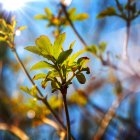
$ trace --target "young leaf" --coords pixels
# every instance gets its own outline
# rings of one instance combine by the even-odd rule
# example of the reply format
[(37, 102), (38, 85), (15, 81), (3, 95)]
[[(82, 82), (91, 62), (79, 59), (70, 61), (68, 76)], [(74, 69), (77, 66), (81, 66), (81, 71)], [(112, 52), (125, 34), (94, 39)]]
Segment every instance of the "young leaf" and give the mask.
[(34, 46), (28, 46), (24, 49), (27, 50), (33, 53), (40, 55), (42, 55), (41, 51), (38, 47)]
[(6, 21), (4, 19), (0, 19), (0, 30), (5, 31), (7, 27)]
[(32, 96), (36, 97), (37, 93), (37, 91), (36, 86), (33, 86), (30, 90), (28, 87), (22, 86), (21, 85), (20, 89), (25, 92)]
[(41, 84), (42, 88), (45, 89), (48, 83), (48, 81), (46, 79), (42, 81)]
[(38, 20), (46, 20), (47, 18), (47, 16), (45, 15), (39, 14), (34, 17), (34, 18)]
[(40, 74), (36, 74), (33, 78), (33, 80), (45, 79), (47, 75), (48, 74), (42, 73), (38, 73)]
[(92, 45), (92, 46), (87, 47), (87, 51), (91, 52), (92, 54), (96, 56), (98, 52), (98, 47), (96, 45)]
[(102, 54), (105, 50), (107, 45), (106, 42), (101, 42), (99, 45), (99, 49), (101, 52)]
[(72, 8), (69, 10), (68, 11), (70, 18), (76, 14), (76, 8)]
[(45, 8), (45, 12), (47, 16), (48, 19), (51, 19), (53, 15), (50, 9), (49, 8)]
[(84, 84), (86, 81), (86, 79), (83, 73), (79, 73), (75, 75), (77, 76), (76, 77), (79, 82), (79, 83)]
[(5, 42), (6, 40), (6, 38), (5, 37), (1, 37), (0, 35), (0, 42)]
[(108, 8), (101, 12), (97, 17), (98, 18), (103, 18), (107, 16), (112, 16), (116, 15), (116, 11), (114, 7), (108, 7)]
[(74, 41), (70, 44), (69, 49), (73, 49), (73, 45), (74, 46), (76, 41)]
[(32, 66), (30, 70), (33, 71), (33, 70), (46, 69), (46, 68), (49, 69), (53, 69), (55, 67), (53, 65), (45, 61), (41, 61)]
[(30, 90), (30, 94), (35, 97), (36, 97), (38, 92), (36, 86), (33, 86)]
[(77, 62), (81, 67), (85, 67), (85, 66), (89, 60), (89, 58), (87, 57), (82, 57), (78, 59)]
[(26, 29), (28, 27), (26, 26), (22, 26), (17, 29), (21, 31)]
[(52, 50), (53, 52), (52, 48), (52, 45), (50, 40), (47, 36), (43, 35), (42, 35), (38, 38), (37, 38), (35, 42), (38, 47), (47, 54), (52, 55)]
[(86, 74), (90, 74), (90, 70), (87, 66), (86, 68), (82, 68), (81, 71), (86, 71)]
[(81, 13), (83, 14), (79, 14), (75, 16), (75, 20), (83, 21), (84, 20), (90, 17), (89, 16), (89, 15), (85, 13)]
[(72, 53), (72, 49), (71, 49), (61, 52), (58, 58), (57, 62), (58, 64), (62, 64), (70, 55)]
[(59, 89), (59, 88), (56, 82), (52, 81), (51, 84), (52, 89), (52, 93)]
[(69, 63), (70, 66), (73, 62), (74, 62), (76, 58), (85, 52), (87, 50), (81, 50), (71, 56), (68, 63)]
[(59, 55), (62, 50), (62, 46), (64, 42), (66, 37), (66, 33), (63, 33), (59, 35), (56, 39), (54, 43), (53, 50), (54, 48), (54, 57), (57, 59)]
[(20, 90), (21, 90), (29, 94), (30, 94), (30, 89), (28, 87), (24, 86), (20, 86)]

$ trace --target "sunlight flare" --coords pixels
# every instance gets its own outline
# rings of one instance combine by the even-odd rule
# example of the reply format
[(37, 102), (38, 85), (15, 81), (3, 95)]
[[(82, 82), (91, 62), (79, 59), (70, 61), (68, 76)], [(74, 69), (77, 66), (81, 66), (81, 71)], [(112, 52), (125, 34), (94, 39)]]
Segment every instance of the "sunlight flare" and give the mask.
[(14, 11), (19, 9), (23, 7), (27, 1), (28, 0), (13, 0), (11, 3), (11, 0), (0, 0), (0, 2), (2, 5), (3, 9), (7, 10), (8, 11)]
[(8, 0), (0, 0), (0, 4), (1, 3), (4, 10), (9, 11), (14, 11), (19, 10), (24, 7), (25, 7), (28, 2), (33, 2), (37, 0), (12, 0), (14, 1)]

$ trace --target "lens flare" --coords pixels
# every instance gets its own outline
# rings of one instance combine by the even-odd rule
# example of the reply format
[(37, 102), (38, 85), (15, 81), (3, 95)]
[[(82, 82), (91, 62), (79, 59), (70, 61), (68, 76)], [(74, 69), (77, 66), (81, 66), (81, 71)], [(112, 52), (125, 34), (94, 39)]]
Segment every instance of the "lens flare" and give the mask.
[(7, 11), (14, 11), (19, 9), (23, 7), (24, 7), (24, 6), (27, 1), (28, 0), (12, 0), (14, 1), (8, 0), (0, 0), (0, 2), (2, 5), (3, 9), (5, 9)]
[(39, 0), (0, 0), (0, 4), (1, 4), (3, 9), (10, 12), (11, 10), (11, 12), (14, 11), (22, 9), (24, 7), (26, 7), (27, 3), (32, 2), (36, 2)]

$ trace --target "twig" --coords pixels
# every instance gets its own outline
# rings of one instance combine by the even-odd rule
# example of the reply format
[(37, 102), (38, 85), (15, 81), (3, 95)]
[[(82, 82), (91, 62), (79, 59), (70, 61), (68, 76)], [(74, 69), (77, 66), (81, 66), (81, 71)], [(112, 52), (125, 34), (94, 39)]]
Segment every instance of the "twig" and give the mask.
[(106, 129), (108, 126), (110, 122), (115, 115), (117, 113), (115, 113), (117, 108), (119, 107), (121, 100), (122, 102), (123, 97), (121, 96), (119, 96), (113, 103), (109, 109), (108, 108), (108, 112), (107, 112), (102, 120), (98, 130), (96, 134), (95, 135), (93, 140), (98, 140), (102, 137), (106, 130)]
[(6, 123), (0, 123), (0, 130), (8, 131), (12, 133), (19, 138), (21, 139), (19, 140), (29, 140), (29, 137), (24, 133), (26, 132), (24, 132), (18, 127), (14, 125), (10, 125)]
[(3, 62), (1, 60), (0, 63), (0, 77), (1, 79), (1, 75), (3, 66)]
[[(96, 134), (93, 139), (94, 140), (98, 140), (102, 137), (106, 130), (110, 122), (113, 118), (114, 116), (115, 118), (116, 112), (116, 111), (120, 106), (126, 98), (128, 98), (131, 94), (132, 96), (132, 92), (131, 92), (127, 93), (127, 94), (123, 96), (122, 92), (121, 94), (120, 92), (120, 96), (118, 96), (118, 98), (114, 101), (112, 105), (108, 110), (108, 111), (105, 115), (101, 122), (101, 124)], [(125, 91), (128, 92), (128, 91), (129, 90)]]
[(65, 140), (66, 132), (62, 131), (56, 122), (48, 118), (45, 117), (41, 119), (42, 122), (51, 126), (57, 130), (59, 132), (60, 140)]
[(78, 38), (85, 48), (86, 48), (87, 45), (85, 41), (84, 40), (77, 31), (73, 23), (70, 18), (68, 13), (66, 9), (66, 6), (61, 3), (60, 3), (63, 11), (65, 15), (65, 16), (67, 19), (71, 27), (75, 34)]
[(71, 134), (70, 121), (68, 109), (67, 104), (66, 98), (67, 92), (67, 88), (64, 88), (63, 92), (62, 90), (63, 102), (66, 116), (67, 128), (67, 140), (71, 140)]
[(104, 60), (102, 56), (100, 56), (100, 60), (103, 66), (107, 66), (117, 71), (118, 70), (125, 73), (132, 74), (130, 72), (124, 69), (122, 68), (124, 67), (119, 67), (111, 62), (107, 60)]
[(57, 124), (57, 123), (52, 120), (48, 118), (45, 117), (41, 119), (42, 122), (51, 126), (57, 130), (57, 132), (60, 128)]

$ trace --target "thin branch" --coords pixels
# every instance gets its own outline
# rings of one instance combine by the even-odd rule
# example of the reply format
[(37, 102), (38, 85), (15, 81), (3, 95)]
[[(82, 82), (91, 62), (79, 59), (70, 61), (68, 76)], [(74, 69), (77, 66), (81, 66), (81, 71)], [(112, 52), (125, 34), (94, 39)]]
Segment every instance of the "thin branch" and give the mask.
[(19, 140), (29, 140), (29, 137), (24, 133), (26, 132), (24, 132), (18, 127), (14, 125), (10, 125), (6, 123), (0, 123), (0, 130), (8, 131), (12, 133), (19, 138), (21, 139)]
[(70, 121), (68, 109), (67, 105), (66, 96), (67, 92), (67, 88), (66, 88), (62, 91), (63, 101), (64, 107), (66, 116), (67, 128), (67, 140), (71, 140), (71, 134)]
[(126, 70), (122, 67), (120, 67), (114, 64), (108, 60), (104, 60), (102, 56), (100, 56), (100, 60), (103, 66), (107, 66), (115, 70), (116, 72), (118, 70), (125, 73), (130, 74), (132, 74), (130, 72)]
[[(130, 32), (131, 20), (130, 15), (130, 11), (128, 10), (128, 16), (126, 20), (126, 43), (124, 47), (123, 54), (124, 59), (127, 59), (128, 57), (128, 47)], [(129, 10), (130, 6), (131, 0), (128, 0), (127, 4), (128, 2), (128, 8)]]
[(1, 60), (0, 63), (0, 77), (1, 79), (1, 75), (3, 66), (3, 62)]
[(107, 112), (102, 120), (97, 132), (94, 137), (94, 140), (98, 140), (102, 137), (106, 130), (106, 129), (108, 126), (110, 122), (115, 115), (116, 114), (116, 110), (120, 105), (121, 100), (122, 102), (123, 96), (119, 96), (113, 103), (109, 109), (108, 108), (108, 112)]
[(129, 92), (128, 94), (128, 89), (126, 92), (127, 94), (123, 96), (123, 95), (121, 92), (117, 99), (113, 102), (111, 106), (108, 110), (101, 122), (101, 125), (100, 125), (96, 134), (93, 139), (94, 140), (98, 140), (102, 137), (106, 130), (108, 126), (111, 121), (115, 116), (116, 114), (116, 110), (118, 109), (125, 99), (126, 99), (130, 96), (133, 95), (132, 92)]
[(87, 45), (85, 41), (84, 40), (77, 31), (73, 23), (70, 18), (68, 13), (66, 9), (66, 6), (61, 3), (60, 2), (64, 15), (65, 13), (65, 16), (67, 19), (71, 27), (75, 34), (78, 38), (85, 48), (86, 48)]
[(42, 122), (51, 126), (57, 130), (57, 131), (61, 129), (60, 128), (57, 123), (52, 120), (48, 118), (45, 117), (41, 119)]

